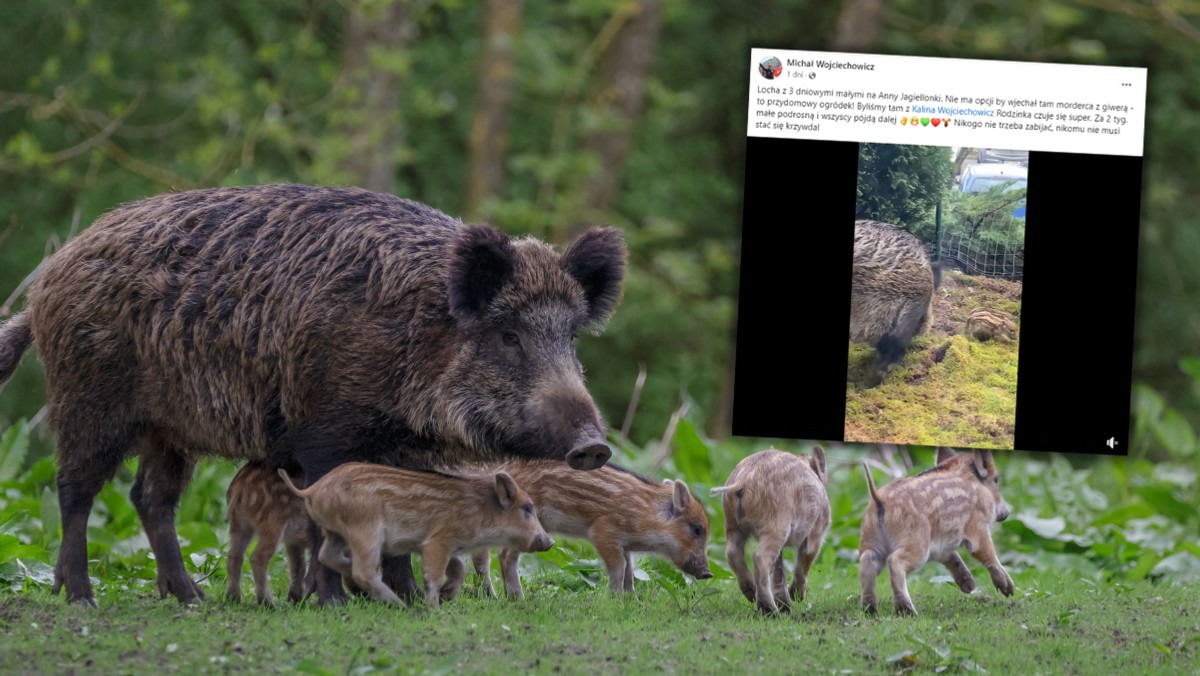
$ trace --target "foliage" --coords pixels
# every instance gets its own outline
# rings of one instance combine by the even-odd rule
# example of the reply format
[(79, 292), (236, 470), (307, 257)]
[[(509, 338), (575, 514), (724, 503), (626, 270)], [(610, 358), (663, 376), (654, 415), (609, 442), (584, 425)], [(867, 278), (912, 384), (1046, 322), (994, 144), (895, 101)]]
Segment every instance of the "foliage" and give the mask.
[[(966, 193), (956, 190), (947, 190), (943, 196), (943, 234), (956, 234), (975, 237), (980, 241), (1007, 245), (1018, 250), (1023, 249), (1026, 219), (1013, 217), (1011, 212), (1019, 201), (1026, 197), (1026, 189), (1006, 190), (1004, 186), (998, 185), (979, 193)], [(933, 223), (928, 223), (914, 232), (928, 241), (933, 241)]]
[[(324, 0), (284, 0), (269, 3), (46, 0), (9, 7), (0, 48), (0, 240), (0, 304), (34, 270), (40, 258), (117, 204), (172, 189), (275, 181), (336, 182), (343, 141), (332, 91), (339, 71), (346, 4)], [(652, 375), (631, 435), (642, 442), (654, 437), (684, 397), (694, 401), (702, 426), (710, 420), (731, 365), (745, 125), (745, 67), (736, 57), (749, 43), (824, 50), (836, 32), (840, 3), (774, 0), (768, 3), (665, 3), (662, 31), (615, 207), (603, 219), (624, 227), (632, 243), (631, 288), (607, 338), (580, 341), (592, 391), (612, 420), (623, 414), (640, 364)], [(1200, 270), (1187, 256), (1200, 247), (1196, 117), (1191, 112), (1200, 66), (1200, 45), (1180, 29), (1171, 12), (1052, 0), (965, 5), (949, 24), (940, 3), (898, 0), (889, 4), (877, 51), (884, 53), (1118, 64), (1150, 68), (1144, 217), (1136, 363), (1138, 380), (1167, 395), (1187, 418), (1200, 414), (1200, 395), (1176, 364), (1200, 326)], [(596, 172), (597, 161), (578, 146), (579, 135), (609, 123), (598, 111), (597, 60), (584, 58), (622, 1), (596, 0), (584, 3), (526, 3), (517, 50), (507, 186), (484, 210), (485, 217), (512, 232), (548, 236), (580, 214), (580, 189)], [(466, 144), (475, 99), (485, 3), (424, 2), (406, 50), (378, 56), (385, 68), (403, 73), (396, 192), (460, 215), (465, 204)], [(0, 395), (0, 426), (34, 417), (45, 398), (44, 375), (29, 357)], [(880, 188), (916, 197), (911, 188), (936, 172), (914, 157), (916, 171)], [(928, 202), (901, 203), (916, 219), (909, 228), (932, 228)], [(53, 441), (38, 428), (30, 437), (32, 456), (49, 454)], [(903, 220), (901, 214), (873, 213), (872, 218)]]
[(857, 218), (867, 218), (912, 227), (933, 219), (934, 209), (940, 197), (950, 187), (954, 171), (954, 164), (946, 147), (863, 143), (859, 147), (857, 195)]

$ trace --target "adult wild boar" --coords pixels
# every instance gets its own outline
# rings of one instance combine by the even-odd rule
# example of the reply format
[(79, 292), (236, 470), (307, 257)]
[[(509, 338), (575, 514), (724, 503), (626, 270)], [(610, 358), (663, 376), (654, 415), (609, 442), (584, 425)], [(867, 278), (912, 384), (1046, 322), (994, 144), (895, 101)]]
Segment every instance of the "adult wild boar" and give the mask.
[(894, 225), (870, 220), (857, 220), (855, 224), (851, 303), (850, 341), (871, 343), (878, 355), (878, 379), (880, 383), (903, 358), (911, 340), (928, 326), (932, 316), (932, 295), (940, 280), (939, 266), (932, 264), (920, 240), (910, 233)]
[[(598, 332), (619, 301), (627, 251), (618, 229), (595, 227), (560, 253), (534, 238), (511, 238), (487, 225), (467, 225), (423, 204), (359, 189), (285, 185), (196, 190), (158, 196), (111, 210), (51, 258), (30, 291), (27, 309), (0, 329), (0, 383), (33, 342), (46, 369), (51, 422), (57, 432), (63, 541), (55, 572), (55, 589), (65, 586), (68, 601), (95, 604), (87, 568), (86, 525), (94, 497), (125, 457), (137, 454), (141, 461), (131, 495), (157, 559), (159, 591), (185, 602), (204, 597), (183, 566), (174, 525), (175, 509), (198, 457), (208, 455), (266, 461), (276, 466), (300, 466), (309, 486), (342, 462), (367, 461), (414, 468), (517, 456), (558, 458), (583, 471), (603, 466), (610, 455), (603, 421), (587, 390), (572, 341), (579, 331)], [(388, 583), (403, 594), (416, 592), (406, 556), (387, 562)], [(322, 604), (345, 599), (337, 575), (322, 565), (316, 576)]]

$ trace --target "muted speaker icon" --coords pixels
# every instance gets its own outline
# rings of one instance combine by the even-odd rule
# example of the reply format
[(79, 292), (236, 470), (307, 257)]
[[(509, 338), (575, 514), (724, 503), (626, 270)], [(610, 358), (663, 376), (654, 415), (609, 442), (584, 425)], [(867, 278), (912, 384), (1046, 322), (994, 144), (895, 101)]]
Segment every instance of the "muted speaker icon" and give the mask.
[(1106, 441), (1107, 446), (1111, 449), (1113, 449), (1117, 444), (1117, 440), (1116, 442), (1115, 437), (1109, 437), (1111, 438)]

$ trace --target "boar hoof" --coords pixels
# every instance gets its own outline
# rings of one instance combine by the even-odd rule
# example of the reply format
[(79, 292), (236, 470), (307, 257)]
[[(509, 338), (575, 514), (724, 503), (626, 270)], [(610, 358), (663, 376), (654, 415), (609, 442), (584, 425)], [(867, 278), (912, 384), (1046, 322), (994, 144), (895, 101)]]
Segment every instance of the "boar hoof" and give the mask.
[(779, 608), (765, 601), (758, 601), (757, 605), (760, 611), (766, 615), (771, 616), (776, 616), (780, 614)]
[(1009, 577), (1006, 573), (1000, 585), (997, 585), (997, 589), (1006, 596), (1012, 596), (1014, 592), (1014, 584), (1010, 576)]
[(68, 597), (67, 602), (70, 604), (85, 607), (98, 608), (98, 604), (94, 597), (89, 595), (87, 596), (81, 596), (72, 598)]
[(898, 616), (911, 616), (915, 617), (918, 614), (911, 602), (905, 601), (896, 602), (896, 611)]
[(804, 600), (806, 596), (806, 586), (793, 586), (789, 588), (789, 592), (791, 599), (797, 602), (800, 602)]
[(747, 584), (742, 584), (740, 587), (741, 591), (747, 600), (748, 600), (752, 603), (756, 602), (757, 595), (756, 590), (753, 585)]
[(873, 602), (864, 604), (863, 609), (867, 614), (872, 616), (877, 615), (877, 605)]
[(339, 596), (335, 596), (325, 599), (318, 599), (318, 605), (322, 607), (338, 607), (346, 605), (348, 599), (343, 595)]
[(160, 598), (165, 598), (169, 595), (175, 596), (181, 604), (190, 604), (206, 600), (205, 596), (193, 580), (184, 576), (182, 583), (172, 581), (167, 578), (160, 578), (159, 583)]

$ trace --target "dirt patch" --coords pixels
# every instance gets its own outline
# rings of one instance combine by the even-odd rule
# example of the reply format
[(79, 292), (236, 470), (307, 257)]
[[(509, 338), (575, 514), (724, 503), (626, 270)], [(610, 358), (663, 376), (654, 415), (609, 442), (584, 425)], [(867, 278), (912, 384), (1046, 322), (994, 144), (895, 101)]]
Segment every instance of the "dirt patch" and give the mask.
[(1008, 312), (1019, 325), (1022, 282), (967, 275), (955, 269), (943, 275), (941, 284), (935, 292), (933, 302), (934, 309), (929, 334), (950, 336), (963, 331), (967, 317), (971, 311), (979, 307), (986, 307)]

